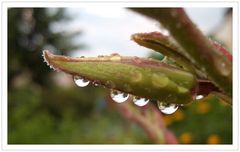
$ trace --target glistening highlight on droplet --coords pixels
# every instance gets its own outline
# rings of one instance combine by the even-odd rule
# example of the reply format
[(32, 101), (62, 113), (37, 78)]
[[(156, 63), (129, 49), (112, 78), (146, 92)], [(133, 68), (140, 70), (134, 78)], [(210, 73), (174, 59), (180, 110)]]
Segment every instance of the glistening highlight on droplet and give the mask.
[(149, 99), (138, 97), (134, 96), (133, 101), (135, 105), (140, 106), (145, 106), (149, 101)]
[(197, 95), (196, 98), (196, 100), (200, 100), (201, 99), (205, 97), (202, 95)]
[(122, 103), (126, 101), (127, 101), (128, 97), (129, 99), (129, 94), (121, 92), (122, 91), (115, 90), (111, 90), (111, 94), (110, 95), (113, 101), (117, 102), (118, 103)]
[(178, 105), (176, 104), (172, 104), (163, 102), (157, 101), (157, 104), (160, 111), (165, 114), (172, 114), (178, 109)]
[(89, 85), (90, 81), (87, 80), (82, 78), (83, 77), (78, 76), (74, 76), (73, 78), (76, 85), (80, 87), (87, 87), (85, 86)]

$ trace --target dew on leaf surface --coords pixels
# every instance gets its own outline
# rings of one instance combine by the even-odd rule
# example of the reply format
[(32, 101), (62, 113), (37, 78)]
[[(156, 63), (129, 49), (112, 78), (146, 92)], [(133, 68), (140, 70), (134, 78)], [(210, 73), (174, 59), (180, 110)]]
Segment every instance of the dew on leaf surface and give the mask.
[(121, 92), (122, 91), (115, 90), (111, 90), (111, 94), (110, 95), (113, 101), (117, 102), (118, 103), (122, 103), (126, 101), (127, 101), (128, 97), (129, 99), (129, 94)]
[(203, 98), (205, 97), (202, 95), (197, 95), (195, 99), (198, 100), (202, 99)]
[(134, 104), (138, 106), (145, 106), (149, 101), (149, 99), (139, 97), (135, 96), (133, 99)]
[(74, 76), (73, 78), (76, 85), (80, 87), (85, 87), (91, 82), (87, 80), (82, 78), (83, 77), (78, 76)]
[(160, 111), (165, 114), (172, 114), (178, 109), (178, 105), (176, 104), (172, 104), (163, 102), (157, 101), (157, 104)]

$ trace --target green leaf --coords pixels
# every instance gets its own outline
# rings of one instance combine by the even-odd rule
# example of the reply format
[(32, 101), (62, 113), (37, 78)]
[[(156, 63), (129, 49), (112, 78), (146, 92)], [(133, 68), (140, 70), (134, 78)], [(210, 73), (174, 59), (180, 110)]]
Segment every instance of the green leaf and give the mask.
[(192, 22), (185, 12), (182, 8), (130, 8), (137, 12), (152, 18), (158, 21), (167, 29), (168, 29), (171, 35), (177, 42), (189, 57), (191, 57), (191, 61), (195, 66), (200, 68), (202, 72), (206, 73), (209, 79), (217, 86), (229, 96), (232, 97), (232, 63), (220, 52), (214, 47), (212, 45), (206, 37), (202, 33)]
[(199, 71), (192, 63), (191, 65), (190, 57), (187, 57), (187, 54), (179, 47), (174, 44), (170, 38), (170, 37), (164, 35), (159, 32), (152, 32), (150, 33), (137, 33), (132, 35), (132, 39), (137, 43), (142, 46), (149, 48), (155, 51), (159, 52), (165, 56), (166, 56), (174, 61), (178, 66), (183, 68), (183, 69), (195, 74), (196, 74), (200, 77), (205, 77), (203, 76), (204, 74), (203, 73), (199, 73)]
[(197, 83), (196, 79), (194, 75), (181, 69), (160, 62), (156, 60), (143, 58), (133, 57), (124, 57), (117, 54), (113, 54), (109, 56), (90, 57), (86, 58), (77, 57), (77, 58), (55, 55), (52, 54), (47, 51), (44, 51), (43, 54), (45, 60), (53, 69), (64, 72), (70, 74), (74, 76), (79, 76), (87, 79), (91, 81), (105, 86), (110, 89), (115, 89), (141, 97), (157, 100), (160, 100), (167, 103), (185, 104), (192, 101), (192, 92), (195, 88)]

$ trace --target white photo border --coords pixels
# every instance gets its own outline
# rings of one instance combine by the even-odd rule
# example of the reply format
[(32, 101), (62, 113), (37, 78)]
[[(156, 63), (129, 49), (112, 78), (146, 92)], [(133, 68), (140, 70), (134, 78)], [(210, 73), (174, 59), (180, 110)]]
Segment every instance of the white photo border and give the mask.
[[(0, 43), (1, 49), (1, 72), (0, 76), (1, 80), (1, 119), (1, 151), (79, 151), (77, 150), (86, 151), (239, 151), (239, 90), (239, 66), (240, 64), (239, 57), (239, 0), (231, 1), (171, 1), (173, 0), (165, 1), (158, 1), (154, 0), (148, 1), (125, 1), (127, 0), (119, 1), (58, 1), (54, 0), (32, 1), (28, 0), (22, 1), (20, 0), (16, 1), (12, 1), (2, 0), (0, 9), (1, 14), (0, 18), (1, 22), (1, 29), (0, 33), (1, 39)], [(99, 7), (103, 6), (120, 7), (194, 7), (214, 7), (229, 7), (233, 8), (233, 77), (233, 143), (230, 145), (192, 145), (154, 145), (156, 144), (146, 145), (119, 144), (109, 145), (104, 144), (102, 145), (87, 144), (73, 145), (59, 145), (61, 144), (47, 145), (42, 144), (36, 145), (26, 145), (28, 144), (20, 145), (9, 145), (7, 142), (7, 106), (8, 102), (7, 91), (7, 71), (8, 69), (7, 62), (7, 12), (8, 8), (13, 7), (18, 8), (25, 7), (95, 7)]]

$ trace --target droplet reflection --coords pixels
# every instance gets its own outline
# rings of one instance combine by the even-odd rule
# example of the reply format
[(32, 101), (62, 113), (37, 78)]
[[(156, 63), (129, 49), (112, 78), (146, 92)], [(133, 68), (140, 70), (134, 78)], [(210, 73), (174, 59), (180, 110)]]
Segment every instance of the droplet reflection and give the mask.
[(117, 90), (111, 90), (111, 94), (110, 95), (112, 99), (113, 100), (118, 103), (121, 103), (127, 101), (127, 100), (129, 96), (129, 94), (121, 92)]
[(78, 76), (74, 76), (73, 78), (76, 85), (80, 87), (85, 87), (91, 82), (87, 80), (82, 78), (83, 77)]
[(201, 99), (205, 97), (202, 95), (197, 95), (196, 98), (196, 100), (200, 100)]
[(175, 112), (178, 108), (178, 105), (176, 104), (172, 104), (158, 101), (157, 103), (158, 105), (159, 110), (163, 113), (166, 114), (171, 114)]
[(135, 96), (133, 99), (134, 104), (138, 106), (145, 106), (149, 101), (149, 99), (138, 97)]

